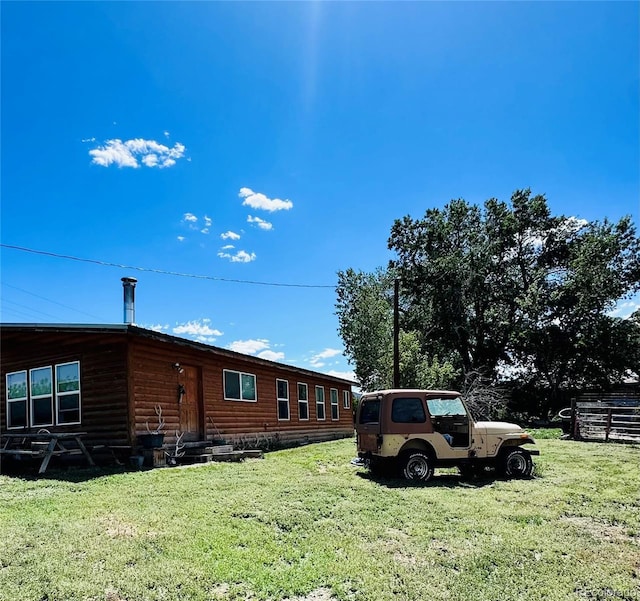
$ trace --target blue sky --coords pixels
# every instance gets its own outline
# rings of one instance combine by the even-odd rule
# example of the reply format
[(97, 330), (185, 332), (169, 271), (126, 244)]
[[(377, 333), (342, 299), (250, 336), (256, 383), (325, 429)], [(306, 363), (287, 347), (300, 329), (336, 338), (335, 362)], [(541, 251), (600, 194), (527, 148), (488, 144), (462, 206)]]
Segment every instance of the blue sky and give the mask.
[[(121, 276), (138, 277), (136, 321), (140, 325), (320, 371), (349, 374), (334, 314), (336, 271), (350, 267), (369, 271), (392, 258), (385, 245), (394, 218), (417, 216), (456, 197), (479, 203), (492, 196), (507, 200), (513, 190), (526, 187), (547, 195), (552, 211), (591, 220), (631, 215), (639, 223), (639, 7), (632, 2), (350, 3), (2, 2), (1, 127), (1, 235), (3, 244), (118, 264), (219, 278), (197, 279), (88, 263), (1, 248), (2, 322), (121, 323), (122, 319)], [(223, 280), (244, 280), (309, 286), (264, 286)]]

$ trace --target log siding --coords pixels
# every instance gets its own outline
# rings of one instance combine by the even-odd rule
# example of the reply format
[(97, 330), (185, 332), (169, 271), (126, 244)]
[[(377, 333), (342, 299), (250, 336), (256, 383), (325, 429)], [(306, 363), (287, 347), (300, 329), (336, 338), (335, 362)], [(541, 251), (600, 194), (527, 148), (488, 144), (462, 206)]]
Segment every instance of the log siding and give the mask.
[[(74, 361), (80, 361), (81, 424), (73, 426), (51, 426), (55, 431), (86, 430), (88, 444), (136, 445), (138, 436), (157, 426), (159, 407), (164, 421), (165, 443), (173, 444), (177, 432), (189, 430), (187, 439), (196, 440), (224, 439), (228, 443), (245, 446), (271, 440), (286, 444), (333, 439), (353, 435), (353, 423), (350, 409), (339, 411), (338, 420), (327, 416), (327, 391), (337, 390), (338, 397), (350, 397), (352, 382), (311, 371), (269, 361), (131, 326), (70, 326), (6, 324), (0, 327), (2, 335), (2, 407), (0, 411), (0, 430), (6, 432), (6, 373)], [(225, 399), (224, 371), (252, 374), (255, 378), (256, 401)], [(289, 419), (279, 419), (278, 380), (287, 382)], [(300, 417), (299, 386), (306, 385), (307, 418)], [(316, 395), (309, 396), (319, 389), (324, 390), (324, 419), (318, 419)]]

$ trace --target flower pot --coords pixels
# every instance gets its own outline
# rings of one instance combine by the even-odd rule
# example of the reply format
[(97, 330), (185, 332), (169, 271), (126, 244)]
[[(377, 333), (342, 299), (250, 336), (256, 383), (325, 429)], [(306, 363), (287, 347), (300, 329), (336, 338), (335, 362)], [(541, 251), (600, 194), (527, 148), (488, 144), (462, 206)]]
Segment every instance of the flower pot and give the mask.
[(144, 449), (149, 449), (160, 448), (163, 446), (164, 438), (164, 433), (154, 433), (150, 434), (144, 434), (138, 436), (140, 443)]

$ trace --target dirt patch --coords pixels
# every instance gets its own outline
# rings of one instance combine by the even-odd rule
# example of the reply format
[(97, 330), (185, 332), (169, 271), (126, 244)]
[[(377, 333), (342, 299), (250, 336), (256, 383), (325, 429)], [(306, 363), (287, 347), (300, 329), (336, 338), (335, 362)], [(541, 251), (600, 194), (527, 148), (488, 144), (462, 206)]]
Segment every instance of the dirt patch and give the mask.
[(336, 597), (334, 597), (329, 589), (325, 588), (320, 588), (313, 591), (305, 596), (299, 596), (287, 599), (287, 601), (335, 601)]
[(628, 533), (628, 528), (621, 525), (608, 524), (590, 517), (568, 516), (561, 517), (562, 522), (568, 523), (581, 530), (585, 531), (594, 538), (615, 542), (628, 541), (640, 545), (640, 535), (633, 536)]
[(138, 535), (138, 530), (136, 525), (124, 522), (113, 516), (109, 516), (105, 521), (105, 533), (111, 538), (136, 538)]

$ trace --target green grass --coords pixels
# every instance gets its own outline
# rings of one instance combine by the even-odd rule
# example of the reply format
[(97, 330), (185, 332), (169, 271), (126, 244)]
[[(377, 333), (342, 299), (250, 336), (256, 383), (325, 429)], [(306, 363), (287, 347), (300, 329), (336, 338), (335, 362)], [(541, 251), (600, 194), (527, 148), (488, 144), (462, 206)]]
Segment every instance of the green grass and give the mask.
[(376, 481), (348, 462), (356, 454), (352, 439), (269, 453), (264, 460), (138, 472), (70, 471), (53, 478), (32, 480), (0, 476), (0, 601), (144, 600), (289, 599), (304, 600), (471, 600), (640, 599), (640, 506), (638, 478), (640, 458), (639, 446), (573, 442), (542, 438), (535, 480), (464, 482), (451, 473), (439, 473), (428, 485), (410, 486), (401, 481)]

